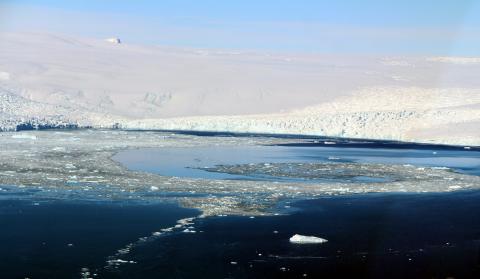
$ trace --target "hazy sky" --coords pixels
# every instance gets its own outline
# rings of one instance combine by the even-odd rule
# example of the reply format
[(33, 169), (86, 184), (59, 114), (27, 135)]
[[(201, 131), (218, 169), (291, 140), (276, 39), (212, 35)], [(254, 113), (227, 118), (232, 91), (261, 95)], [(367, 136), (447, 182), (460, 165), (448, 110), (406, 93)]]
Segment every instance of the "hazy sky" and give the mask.
[(0, 0), (0, 31), (27, 31), (60, 33), (100, 38), (118, 36), (125, 42), (213, 48), (252, 49), (263, 49), (279, 51), (300, 51), (338, 53), (424, 54), (480, 56), (480, 1), (454, 0), (420, 0), (414, 1), (358, 0), (292, 0), (288, 1), (276, 0), (202, 0), (164, 0), (154, 1), (90, 0), (76, 1), (54, 0)]

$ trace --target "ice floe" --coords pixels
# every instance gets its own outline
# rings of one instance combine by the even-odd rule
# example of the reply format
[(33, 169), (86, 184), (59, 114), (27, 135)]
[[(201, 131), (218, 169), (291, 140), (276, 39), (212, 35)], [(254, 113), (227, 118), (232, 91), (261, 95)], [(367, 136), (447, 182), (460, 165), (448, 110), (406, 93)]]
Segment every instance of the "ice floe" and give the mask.
[[(265, 214), (281, 200), (292, 198), (348, 193), (389, 192), (439, 192), (460, 189), (474, 189), (480, 187), (479, 177), (454, 172), (450, 169), (438, 167), (419, 167), (408, 165), (356, 163), (335, 161), (307, 163), (282, 163), (268, 162), (212, 166), (204, 169), (208, 171), (251, 176), (259, 175), (287, 179), (275, 181), (202, 179), (160, 176), (152, 173), (132, 171), (111, 159), (116, 152), (129, 148), (225, 146), (266, 145), (289, 143), (293, 139), (266, 138), (260, 137), (251, 138), (231, 137), (205, 137), (157, 132), (86, 130), (54, 132), (41, 131), (28, 133), (37, 139), (33, 141), (20, 139), (13, 137), (17, 133), (3, 133), (0, 138), (0, 185), (7, 185), (42, 190), (39, 194), (59, 197), (78, 198), (146, 200), (174, 200), (186, 207), (198, 208), (204, 216), (245, 215), (254, 216)], [(178, 226), (190, 227), (191, 220), (183, 220)], [(299, 182), (291, 178), (312, 181), (311, 183)], [(368, 179), (356, 180), (357, 177), (368, 177)], [(326, 177), (327, 181), (316, 181)]]

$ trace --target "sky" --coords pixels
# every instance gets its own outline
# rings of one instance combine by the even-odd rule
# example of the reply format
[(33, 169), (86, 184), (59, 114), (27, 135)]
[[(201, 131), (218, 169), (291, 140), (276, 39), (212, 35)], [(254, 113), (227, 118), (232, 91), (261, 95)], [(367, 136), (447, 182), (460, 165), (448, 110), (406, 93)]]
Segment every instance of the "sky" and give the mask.
[(480, 56), (480, 1), (470, 0), (406, 0), (402, 1), (384, 0), (328, 0), (229, 0), (163, 0), (159, 1), (89, 0), (78, 1), (52, 0), (0, 0), (0, 32), (45, 32), (88, 37), (103, 38), (116, 36), (129, 43), (194, 47), (328, 53), (396, 54), (400, 55), (411, 54)]

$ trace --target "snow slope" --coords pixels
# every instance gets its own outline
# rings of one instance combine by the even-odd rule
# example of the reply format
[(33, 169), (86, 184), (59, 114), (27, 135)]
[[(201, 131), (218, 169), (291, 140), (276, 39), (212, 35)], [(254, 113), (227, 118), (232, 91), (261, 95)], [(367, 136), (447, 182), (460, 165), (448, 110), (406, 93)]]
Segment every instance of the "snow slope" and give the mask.
[(471, 145), (480, 145), (480, 78), (480, 57), (397, 57), (284, 53), (266, 53), (131, 45), (124, 41), (120, 44), (113, 44), (102, 39), (74, 38), (61, 35), (26, 33), (0, 33), (0, 130), (13, 129), (22, 123), (74, 124), (81, 126), (108, 127), (116, 125), (130, 129), (170, 129), (299, 134), (384, 139)]

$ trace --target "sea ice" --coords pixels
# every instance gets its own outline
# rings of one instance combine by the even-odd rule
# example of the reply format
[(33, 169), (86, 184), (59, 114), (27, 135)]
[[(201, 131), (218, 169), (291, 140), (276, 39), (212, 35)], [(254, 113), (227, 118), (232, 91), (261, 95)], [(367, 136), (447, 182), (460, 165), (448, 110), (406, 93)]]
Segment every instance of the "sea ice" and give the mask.
[[(55, 197), (104, 199), (177, 200), (182, 206), (200, 209), (203, 216), (214, 216), (237, 215), (256, 216), (275, 213), (268, 210), (276, 206), (279, 200), (345, 193), (392, 192), (437, 192), (478, 188), (480, 184), (480, 177), (457, 173), (449, 169), (426, 167), (418, 168), (412, 165), (372, 164), (333, 161), (309, 163), (282, 163), (268, 162), (231, 165), (218, 165), (203, 170), (242, 175), (262, 175), (288, 178), (282, 181), (229, 180), (199, 179), (161, 176), (153, 173), (132, 171), (111, 159), (116, 152), (131, 148), (142, 148), (222, 146), (232, 146), (271, 145), (298, 142), (299, 139), (220, 137), (204, 137), (156, 132), (143, 132), (112, 130), (76, 130), (78, 131), (58, 132), (40, 131), (27, 133), (38, 138), (34, 141), (12, 137), (20, 134), (6, 132), (0, 135), (0, 185), (10, 185), (27, 192), (30, 187), (40, 191), (37, 195), (48, 195)], [(188, 218), (176, 224), (184, 229), (192, 223), (193, 219)], [(357, 182), (352, 178), (363, 176), (375, 178), (372, 182), (362, 180)], [(292, 182), (289, 178), (311, 179), (312, 183)], [(314, 181), (319, 178), (326, 178), (335, 180), (319, 183)]]

